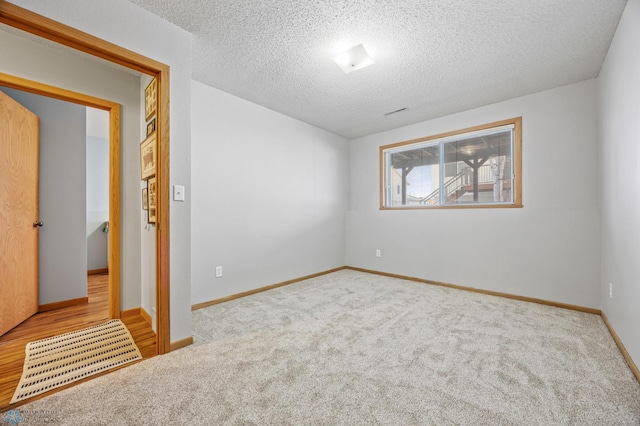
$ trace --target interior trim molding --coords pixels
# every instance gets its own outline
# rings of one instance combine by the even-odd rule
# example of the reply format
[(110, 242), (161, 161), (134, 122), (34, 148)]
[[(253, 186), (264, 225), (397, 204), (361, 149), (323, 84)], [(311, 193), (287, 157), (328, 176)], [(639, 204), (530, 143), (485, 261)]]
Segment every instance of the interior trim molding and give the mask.
[[(420, 283), (434, 285), (461, 290), (539, 304), (581, 312), (597, 315), (601, 316), (615, 342), (638, 382), (640, 383), (640, 371), (624, 346), (608, 319), (605, 313), (598, 309), (534, 298), (506, 293), (474, 288), (397, 274), (388, 273), (384, 272), (349, 266), (341, 267), (306, 276), (228, 296), (210, 301), (192, 305), (192, 311), (225, 302), (273, 289), (334, 272), (347, 269), (367, 273), (412, 281)], [(172, 351), (182, 347), (187, 346), (193, 342), (193, 337), (170, 344)]]
[(163, 64), (117, 45), (33, 12), (29, 10), (2, 0), (0, 4), (0, 21), (8, 25), (86, 53), (143, 73), (153, 75)]
[(479, 289), (472, 287), (463, 286), (446, 283), (408, 276), (360, 268), (356, 267), (346, 266), (347, 269), (384, 276), (412, 281), (427, 284), (435, 285), (455, 289), (468, 291), (516, 300), (535, 303), (582, 312), (598, 315), (601, 315), (601, 310), (598, 309), (563, 303), (536, 298), (516, 295), (508, 293)]
[(88, 304), (88, 297), (83, 297), (79, 298), (72, 299), (40, 305), (38, 306), (38, 312), (45, 312), (78, 305), (84, 304)]
[(146, 321), (149, 326), (153, 328), (153, 326), (152, 319), (150, 315), (144, 308), (145, 307), (140, 307), (140, 314), (145, 321)]
[[(100, 109), (108, 112), (110, 121), (109, 128), (109, 186), (110, 190), (109, 209), (109, 218), (111, 231), (108, 236), (109, 244), (112, 249), (109, 253), (109, 263), (111, 270), (109, 277), (109, 318), (119, 318), (120, 312), (120, 197), (120, 191), (112, 189), (120, 187), (120, 105), (114, 102), (61, 88), (16, 76), (0, 72), (0, 85), (46, 97)], [(0, 3), (0, 22), (3, 22), (3, 8), (7, 3)]]
[[(157, 352), (161, 355), (170, 351), (170, 185), (170, 67), (162, 63), (97, 37), (5, 1), (0, 0), (0, 22), (29, 33), (146, 74), (156, 78), (158, 82), (157, 121), (157, 164), (156, 175), (158, 188), (156, 234), (156, 268)], [(109, 310), (111, 318), (118, 318), (120, 314), (120, 299), (119, 286), (120, 266), (111, 264), (110, 292), (117, 292), (117, 299), (110, 296)], [(120, 205), (115, 208), (110, 208), (110, 246), (115, 249), (120, 247), (119, 221), (120, 217)], [(110, 125), (111, 138), (119, 137), (120, 105), (111, 108)], [(113, 166), (117, 165), (116, 175), (118, 185), (112, 185), (119, 189), (120, 163), (113, 146), (110, 152), (110, 161)], [(119, 191), (111, 191), (111, 198), (120, 196)]]
[(146, 310), (142, 307), (138, 307), (122, 311), (120, 314), (123, 319), (140, 317), (151, 327), (153, 327), (151, 317)]
[[(491, 209), (500, 208), (522, 208), (522, 148), (522, 116), (512, 118), (484, 124), (415, 139), (379, 146), (379, 163), (380, 171), (379, 176), (380, 210), (413, 210), (446, 209), (462, 209), (487, 208)], [(512, 165), (515, 175), (513, 184), (515, 188), (513, 204), (462, 204), (406, 206), (394, 207), (385, 205), (385, 150), (426, 142), (435, 143), (439, 140), (448, 137), (462, 135), (480, 130), (488, 130), (506, 125), (513, 125), (513, 142)]]
[(320, 276), (346, 269), (394, 278), (403, 279), (421, 283), (468, 291), (495, 296), (561, 308), (598, 315), (601, 315), (601, 310), (592, 308), (535, 298), (494, 291), (479, 289), (471, 287), (457, 285), (408, 276), (355, 267), (349, 266), (341, 267), (294, 279), (275, 284), (262, 287), (213, 300), (192, 305), (192, 311), (254, 294)]
[(623, 356), (635, 377), (640, 384), (640, 371), (629, 354), (610, 322), (608, 318), (604, 312), (602, 312), (601, 316), (610, 333)]
[(368, 273), (413, 281), (417, 282), (473, 292), (501, 297), (528, 302), (535, 303), (597, 315), (601, 316), (612, 337), (636, 379), (640, 384), (640, 371), (628, 352), (605, 314), (602, 310), (575, 305), (516, 295), (505, 293), (486, 290), (434, 281), (413, 277), (348, 266), (343, 269), (348, 269)]
[(183, 348), (192, 344), (193, 344), (193, 337), (189, 337), (171, 343), (170, 348), (171, 351), (174, 351)]
[(97, 269), (88, 270), (86, 275), (94, 275), (105, 274), (109, 272), (109, 269), (107, 268), (101, 268)]
[(141, 316), (141, 307), (138, 307), (126, 310), (120, 312), (120, 318), (123, 319), (128, 318)]
[(276, 288), (288, 285), (309, 279), (346, 269), (346, 267), (342, 267), (336, 268), (313, 274), (278, 283), (254, 289), (213, 300), (192, 305), (192, 311), (200, 309), (222, 303), (244, 297)]

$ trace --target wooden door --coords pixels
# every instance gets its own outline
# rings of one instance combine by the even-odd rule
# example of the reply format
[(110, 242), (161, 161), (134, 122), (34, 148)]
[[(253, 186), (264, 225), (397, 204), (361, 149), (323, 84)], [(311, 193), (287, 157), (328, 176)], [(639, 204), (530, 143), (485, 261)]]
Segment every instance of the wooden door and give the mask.
[(37, 312), (38, 308), (38, 188), (39, 166), (39, 118), (0, 90), (0, 336)]

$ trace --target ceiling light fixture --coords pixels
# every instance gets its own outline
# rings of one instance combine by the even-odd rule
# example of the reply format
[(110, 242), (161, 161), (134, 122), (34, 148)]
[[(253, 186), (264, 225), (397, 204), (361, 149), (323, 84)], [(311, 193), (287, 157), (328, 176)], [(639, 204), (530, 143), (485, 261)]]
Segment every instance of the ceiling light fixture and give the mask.
[(345, 73), (349, 73), (353, 71), (361, 69), (375, 63), (367, 53), (362, 43), (342, 53), (336, 55), (331, 58)]

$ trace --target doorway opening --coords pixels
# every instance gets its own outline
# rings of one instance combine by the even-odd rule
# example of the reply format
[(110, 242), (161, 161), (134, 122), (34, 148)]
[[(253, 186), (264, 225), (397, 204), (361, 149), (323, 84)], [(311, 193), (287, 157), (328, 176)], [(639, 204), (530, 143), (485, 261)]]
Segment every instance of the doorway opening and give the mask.
[(91, 311), (98, 315), (101, 311), (108, 316), (109, 284), (109, 242), (108, 238), (109, 228), (109, 113), (103, 110), (86, 107), (86, 203), (86, 254), (87, 288), (88, 301), (91, 306)]
[[(108, 221), (109, 225), (108, 242), (108, 263), (110, 268), (108, 294), (108, 318), (120, 318), (120, 312), (120, 176), (120, 106), (113, 102), (85, 95), (5, 74), (0, 73), (0, 85), (9, 89), (42, 96), (46, 98), (51, 98), (102, 110), (107, 113), (109, 121), (109, 163), (108, 170), (109, 212)], [(64, 307), (54, 303), (44, 309), (48, 310)], [(85, 217), (86, 204), (82, 203), (82, 217)], [(86, 229), (86, 222), (80, 224), (82, 231)], [(82, 265), (83, 275), (87, 272), (86, 265)], [(50, 204), (56, 204), (60, 200), (54, 199)], [(86, 233), (82, 232), (80, 238), (85, 238)], [(86, 259), (86, 248), (82, 258)], [(44, 301), (41, 305), (48, 305)], [(50, 243), (55, 244), (55, 240)], [(86, 142), (86, 133), (84, 137)]]
[[(6, 116), (3, 111), (3, 119), (15, 126), (22, 122), (22, 114), (33, 117), (35, 138), (33, 142), (17, 133), (3, 141), (1, 156), (13, 152), (9, 146), (34, 145), (33, 153), (20, 161), (30, 165), (27, 178), (14, 181), (8, 200), (15, 227), (36, 219), (39, 227), (33, 227), (21, 241), (25, 244), (35, 236), (34, 241), (22, 249), (24, 264), (12, 266), (7, 271), (13, 278), (1, 286), (11, 286), (13, 281), (23, 282), (12, 292), (23, 303), (4, 312), (11, 321), (2, 327), (2, 334), (36, 312), (44, 312), (88, 303), (90, 298), (95, 299), (96, 290), (101, 293), (99, 305), (91, 299), (92, 314), (109, 320), (109, 276), (102, 277), (100, 289), (89, 283), (88, 274), (108, 273), (108, 249), (110, 174), (109, 155), (109, 112), (12, 88), (0, 86), (8, 106), (13, 99), (15, 112)], [(35, 279), (25, 282), (19, 278), (22, 269), (31, 271)], [(19, 169), (7, 162), (8, 166), (4, 173), (16, 177)], [(27, 208), (26, 200), (32, 200), (34, 212)], [(2, 257), (11, 255), (3, 250)], [(31, 299), (23, 299), (32, 293)], [(26, 199), (24, 194), (33, 194)], [(5, 250), (12, 251), (8, 245)]]
[[(97, 58), (149, 75), (157, 80), (157, 107), (156, 111), (157, 157), (156, 183), (157, 187), (157, 203), (155, 237), (156, 241), (156, 310), (157, 350), (160, 355), (171, 351), (169, 298), (170, 284), (170, 238), (169, 203), (170, 196), (169, 173), (169, 67), (159, 62), (27, 10), (7, 2), (0, 2), (0, 22), (33, 35), (71, 48)], [(89, 97), (81, 95), (82, 103), (86, 105), (110, 111), (111, 129), (115, 128), (114, 124), (119, 124), (120, 117), (118, 105), (102, 104)], [(110, 213), (112, 218), (110, 222), (109, 243), (111, 250), (110, 259), (120, 247), (119, 222), (114, 222), (113, 217), (119, 218), (119, 214)], [(116, 282), (120, 276), (119, 265), (115, 265), (110, 262), (110, 291), (115, 290)], [(118, 291), (118, 298), (110, 297), (109, 310), (112, 317), (117, 318), (120, 314), (120, 300)], [(45, 92), (51, 88), (37, 83), (28, 90), (35, 93)], [(61, 90), (54, 90), (55, 97), (73, 101), (73, 97)], [(9, 75), (5, 85), (13, 87), (14, 82)], [(114, 156), (113, 145), (110, 147), (110, 159), (119, 158)], [(110, 138), (120, 137), (111, 131)], [(110, 196), (119, 196), (119, 192), (112, 192)], [(110, 160), (112, 167), (119, 164)], [(119, 174), (119, 168), (116, 175), (119, 180)], [(19, 89), (21, 83), (16, 83)], [(176, 342), (179, 348), (181, 342)], [(119, 290), (119, 280), (117, 284)]]
[[(70, 132), (74, 120), (61, 120), (62, 139), (75, 139), (79, 153), (73, 153), (73, 147), (51, 146), (40, 150), (40, 158), (60, 154), (53, 174), (62, 173), (65, 182), (56, 181), (54, 185), (60, 187), (63, 191), (53, 196), (52, 204), (66, 204), (71, 203), (64, 191), (74, 192), (79, 201), (75, 203), (75, 212), (63, 210), (62, 215), (77, 215), (83, 219), (72, 223), (86, 255), (87, 248), (81, 241), (86, 239), (87, 222), (86, 217), (87, 206), (85, 194), (78, 195), (78, 188), (73, 189), (68, 186), (69, 180), (85, 180), (87, 137), (85, 124), (86, 105), (100, 108), (107, 125), (106, 156), (101, 162), (106, 175), (102, 177), (102, 191), (107, 199), (102, 201), (102, 209), (107, 205), (106, 220), (102, 225), (101, 233), (108, 222), (110, 232), (106, 233), (111, 250), (103, 250), (104, 261), (111, 274), (98, 274), (87, 277), (88, 265), (87, 256), (68, 256), (78, 276), (74, 280), (64, 276), (67, 268), (52, 273), (41, 267), (40, 281), (52, 278), (64, 281), (57, 291), (69, 291), (69, 283), (80, 286), (80, 291), (87, 296), (50, 303), (40, 300), (38, 312), (0, 337), (0, 350), (5, 361), (0, 367), (0, 409), (8, 407), (11, 397), (20, 378), (24, 356), (24, 347), (29, 342), (99, 324), (111, 318), (120, 318), (120, 273), (113, 273), (120, 270), (120, 159), (120, 105), (113, 103), (0, 73), (0, 89), (4, 92), (31, 97), (31, 101), (48, 107), (49, 111), (61, 108), (59, 98), (74, 102), (74, 110), (82, 115), (78, 132)], [(124, 320), (145, 358), (157, 354), (156, 337), (143, 317), (134, 318), (130, 316)], [(44, 223), (40, 229), (46, 229), (47, 224), (54, 228), (66, 226), (42, 217)], [(54, 258), (53, 264), (60, 261), (50, 249), (43, 257)], [(45, 179), (56, 180), (55, 176), (43, 174), (41, 169), (39, 175)], [(65, 175), (66, 169), (75, 169), (77, 175)], [(56, 238), (70, 238), (73, 229)], [(59, 249), (53, 251), (64, 252), (64, 244), (58, 241)], [(53, 115), (47, 121), (57, 121), (60, 117)], [(53, 218), (56, 212), (49, 211), (47, 218)], [(104, 148), (99, 154), (102, 158), (105, 154)], [(78, 164), (72, 167), (74, 158)], [(70, 133), (79, 133), (72, 138)], [(86, 190), (83, 181), (81, 190)], [(49, 166), (56, 162), (49, 161)]]
[(108, 274), (109, 261), (108, 256), (109, 246), (108, 242), (109, 222), (109, 113), (103, 110), (86, 107), (85, 115), (86, 119), (86, 234), (86, 253), (87, 257), (86, 266), (87, 275)]

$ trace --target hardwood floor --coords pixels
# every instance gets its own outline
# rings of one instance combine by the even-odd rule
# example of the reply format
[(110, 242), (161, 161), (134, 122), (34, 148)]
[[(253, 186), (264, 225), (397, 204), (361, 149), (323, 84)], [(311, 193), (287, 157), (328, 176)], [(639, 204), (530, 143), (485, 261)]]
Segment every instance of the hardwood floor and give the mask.
[[(25, 348), (27, 343), (99, 324), (109, 320), (108, 311), (108, 274), (88, 275), (88, 303), (50, 311), (37, 313), (4, 335), (0, 337), (0, 411), (16, 407), (31, 400), (24, 401), (10, 406), (9, 403), (21, 377), (25, 355)], [(130, 331), (144, 359), (151, 357), (156, 355), (156, 339), (151, 327), (138, 312), (126, 312), (121, 319)], [(81, 382), (75, 383), (30, 399), (37, 399)], [(85, 379), (90, 380), (98, 375)]]

